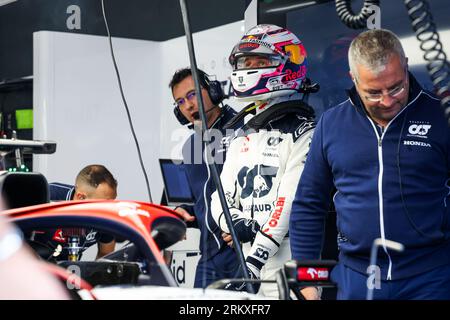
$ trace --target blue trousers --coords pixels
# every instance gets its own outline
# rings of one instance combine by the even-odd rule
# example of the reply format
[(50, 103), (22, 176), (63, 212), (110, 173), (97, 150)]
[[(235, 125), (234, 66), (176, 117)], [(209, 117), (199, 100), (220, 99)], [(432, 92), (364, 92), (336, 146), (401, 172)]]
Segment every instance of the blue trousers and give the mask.
[(225, 245), (216, 255), (209, 259), (200, 259), (197, 266), (196, 271), (194, 286), (194, 288), (206, 288), (210, 284), (218, 280), (229, 278), (233, 278), (237, 277), (237, 274), (240, 269), (239, 266), (239, 261), (237, 256), (233, 249)]
[[(411, 277), (402, 279), (385, 281), (381, 280), (379, 288), (373, 288), (373, 300), (450, 300), (450, 265), (444, 265)], [(337, 300), (365, 300), (367, 295), (368, 288), (367, 283), (368, 275), (360, 273), (351, 269), (340, 263), (331, 271), (331, 279), (338, 285)]]

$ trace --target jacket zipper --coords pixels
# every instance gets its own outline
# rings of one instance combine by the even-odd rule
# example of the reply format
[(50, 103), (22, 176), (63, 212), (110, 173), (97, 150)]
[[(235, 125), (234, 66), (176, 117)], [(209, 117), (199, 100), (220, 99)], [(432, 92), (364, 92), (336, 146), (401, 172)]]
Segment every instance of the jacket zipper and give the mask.
[(374, 121), (370, 117), (366, 115), (374, 130), (378, 141), (378, 147), (379, 172), (378, 182), (379, 204), (380, 226), (380, 234), (382, 239), (383, 247), (384, 251), (388, 257), (389, 261), (388, 271), (386, 280), (392, 280), (392, 267), (393, 265), (391, 257), (389, 254), (385, 244), (386, 244), (385, 231), (384, 224), (383, 195), (382, 191), (383, 173), (382, 142), (385, 134), (389, 127), (392, 122), (401, 114), (412, 104), (416, 101), (423, 91), (421, 90), (414, 99), (410, 102), (392, 119), (391, 119), (382, 132), (381, 138), (376, 128)]
[(382, 142), (385, 133), (389, 125), (389, 123), (383, 131), (381, 137), (380, 137), (378, 132), (373, 121), (369, 118), (370, 123), (371, 123), (377, 137), (378, 143), (377, 149), (378, 149), (379, 172), (378, 181), (379, 206), (380, 231), (380, 233), (383, 245), (383, 249), (387, 256), (389, 260), (389, 264), (387, 276), (387, 280), (391, 280), (392, 264), (392, 260), (389, 254), (385, 244), (385, 239), (386, 241), (385, 234), (384, 224), (383, 191), (382, 187), (383, 177), (383, 169), (384, 171), (383, 162)]
[(382, 185), (383, 179), (383, 170), (384, 172), (383, 158), (382, 143), (384, 136), (388, 129), (391, 123), (405, 110), (412, 102), (404, 107), (386, 126), (382, 131), (381, 138), (376, 127), (374, 121), (367, 116), (375, 132), (376, 136), (378, 140), (378, 147), (377, 145), (378, 152), (379, 170), (378, 183), (379, 205), (380, 231), (380, 235), (382, 240), (383, 246), (384, 251), (388, 257), (389, 263), (388, 269), (387, 276), (386, 280), (392, 280), (392, 267), (393, 265), (391, 257), (388, 251), (386, 245), (386, 241), (384, 223), (383, 191)]

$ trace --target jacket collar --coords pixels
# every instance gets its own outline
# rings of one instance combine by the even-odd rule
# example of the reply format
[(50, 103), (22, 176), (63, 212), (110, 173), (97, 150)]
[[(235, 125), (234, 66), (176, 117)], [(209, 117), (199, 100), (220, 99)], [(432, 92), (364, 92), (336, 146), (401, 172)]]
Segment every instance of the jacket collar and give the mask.
[[(210, 129), (217, 128), (215, 127), (221, 128), (233, 117), (235, 113), (233, 109), (228, 105), (227, 106), (226, 104), (221, 107), (221, 111), (219, 115), (215, 121), (213, 123), (209, 129)], [(188, 128), (194, 130), (194, 125), (189, 123)]]
[(221, 108), (221, 112), (219, 116), (216, 120), (211, 126), (211, 128), (222, 128), (234, 115), (234, 113), (231, 107), (230, 106), (225, 104)]

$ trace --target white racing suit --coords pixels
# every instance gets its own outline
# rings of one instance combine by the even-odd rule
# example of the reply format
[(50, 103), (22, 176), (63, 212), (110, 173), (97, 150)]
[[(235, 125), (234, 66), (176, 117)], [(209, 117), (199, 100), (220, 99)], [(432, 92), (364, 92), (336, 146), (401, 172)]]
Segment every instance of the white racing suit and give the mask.
[[(249, 222), (255, 220), (259, 228), (253, 231), (256, 235), (253, 240), (243, 244), (243, 249), (247, 267), (255, 278), (268, 279), (275, 279), (275, 274), (291, 257), (288, 234), (289, 218), (292, 203), (296, 190), (306, 159), (314, 128), (314, 114), (311, 108), (300, 101), (296, 100), (273, 105), (265, 112), (279, 108), (277, 113), (259, 125), (251, 124), (254, 119), (263, 113), (258, 114), (248, 122), (241, 133), (231, 142), (221, 176), (221, 180), (231, 215), (234, 223), (239, 220)], [(229, 233), (229, 229), (216, 191), (212, 196), (211, 208), (213, 217), (219, 226), (224, 232)], [(261, 284), (259, 293), (269, 297), (279, 298), (276, 284)], [(300, 105), (306, 106), (307, 110), (303, 110)]]

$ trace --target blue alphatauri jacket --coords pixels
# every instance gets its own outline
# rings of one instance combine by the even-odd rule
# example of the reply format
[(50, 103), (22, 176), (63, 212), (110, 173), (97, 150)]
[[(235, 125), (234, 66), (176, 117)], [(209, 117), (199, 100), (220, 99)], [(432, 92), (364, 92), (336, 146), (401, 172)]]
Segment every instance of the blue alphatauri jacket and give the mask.
[(401, 279), (422, 273), (450, 262), (449, 190), (446, 185), (449, 174), (449, 155), (450, 131), (439, 100), (431, 94), (423, 90), (410, 73), (409, 101), (402, 111), (383, 129), (368, 117), (355, 88), (349, 91), (350, 99), (325, 112), (320, 119), (316, 128), (308, 157), (296, 194), (292, 210), (289, 229), (293, 259), (318, 259), (320, 255), (325, 218), (333, 186), (338, 190), (333, 199), (337, 216), (339, 259), (341, 263), (361, 273), (366, 273), (369, 266), (370, 252), (374, 239), (379, 238), (399, 242), (405, 246), (405, 250), (399, 253), (384, 246), (379, 248), (377, 260), (382, 279), (388, 280)]
[[(186, 210), (197, 219), (191, 223), (187, 223), (188, 227), (194, 227), (200, 229), (200, 244), (201, 260), (208, 260), (215, 256), (219, 251), (227, 248), (221, 236), (222, 232), (212, 217), (210, 210), (211, 196), (215, 189), (215, 185), (212, 176), (208, 173), (208, 169), (203, 157), (204, 153), (204, 145), (200, 132), (194, 132), (188, 139), (183, 147), (183, 160), (188, 180), (191, 190), (195, 202), (193, 206), (183, 205), (179, 206)], [(244, 125), (242, 120), (233, 128), (225, 130), (223, 127), (238, 113), (226, 104), (222, 109), (221, 115), (210, 128), (212, 130), (210, 146), (215, 160), (217, 170), (220, 175), (225, 159), (226, 151), (237, 129)]]

